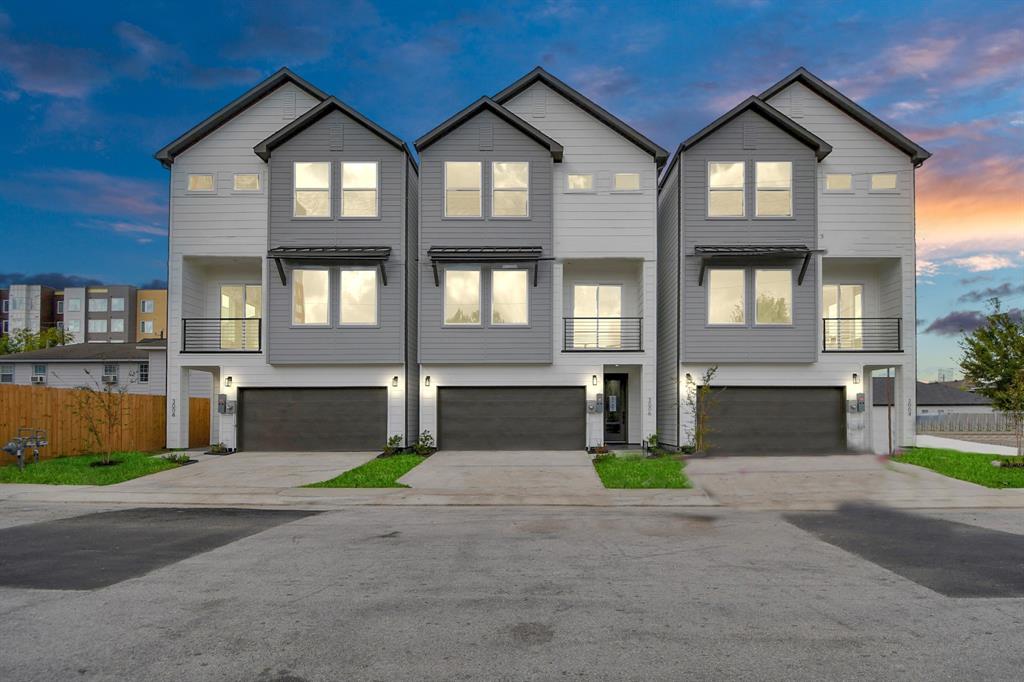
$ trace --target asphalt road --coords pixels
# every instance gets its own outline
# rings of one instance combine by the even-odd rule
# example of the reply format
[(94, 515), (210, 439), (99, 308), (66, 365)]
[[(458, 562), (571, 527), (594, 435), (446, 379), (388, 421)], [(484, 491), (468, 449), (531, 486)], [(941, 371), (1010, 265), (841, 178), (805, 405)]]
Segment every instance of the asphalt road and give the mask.
[(654, 509), (375, 507), (311, 515), (234, 511), (127, 510), (98, 515), (96, 508), (6, 506), (0, 514), (0, 677), (6, 680), (300, 680), (603, 679), (670, 680), (693, 679), (1019, 679), (1024, 665), (1024, 604), (1020, 562), (1024, 512), (986, 512), (913, 515), (861, 507), (812, 514)]

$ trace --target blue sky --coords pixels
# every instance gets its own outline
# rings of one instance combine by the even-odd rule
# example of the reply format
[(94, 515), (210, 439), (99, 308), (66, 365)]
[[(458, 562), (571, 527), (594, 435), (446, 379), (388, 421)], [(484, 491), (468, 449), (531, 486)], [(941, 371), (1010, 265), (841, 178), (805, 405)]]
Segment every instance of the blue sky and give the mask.
[(151, 153), (283, 64), (410, 141), (480, 95), (493, 93), (539, 63), (669, 148), (747, 96), (763, 89), (798, 66), (805, 65), (936, 154), (918, 174), (920, 375), (925, 379), (954, 366), (959, 328), (975, 324), (989, 294), (999, 295), (1005, 308), (1024, 308), (1024, 15), (1019, 2), (795, 2), (779, 0), (727, 0), (685, 3), (558, 2), (442, 3), (420, 2), (239, 2), (55, 3), (0, 3), (0, 129), (6, 153), (0, 172), (0, 284), (55, 272), (67, 280), (142, 284), (166, 277), (166, 174)]

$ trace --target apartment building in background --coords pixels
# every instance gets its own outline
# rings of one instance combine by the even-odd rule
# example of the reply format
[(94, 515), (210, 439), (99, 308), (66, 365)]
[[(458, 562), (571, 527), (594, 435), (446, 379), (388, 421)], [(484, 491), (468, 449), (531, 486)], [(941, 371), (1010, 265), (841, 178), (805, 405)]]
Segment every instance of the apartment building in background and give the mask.
[(56, 292), (54, 288), (45, 285), (33, 284), (12, 284), (7, 291), (7, 325), (8, 333), (14, 334), (21, 330), (26, 329), (34, 333), (55, 326)]
[(9, 330), (9, 290), (6, 288), (0, 288), (0, 336), (7, 334)]
[(167, 289), (138, 289), (136, 293), (137, 302), (136, 313), (136, 341), (142, 341), (148, 339), (166, 338), (167, 332)]

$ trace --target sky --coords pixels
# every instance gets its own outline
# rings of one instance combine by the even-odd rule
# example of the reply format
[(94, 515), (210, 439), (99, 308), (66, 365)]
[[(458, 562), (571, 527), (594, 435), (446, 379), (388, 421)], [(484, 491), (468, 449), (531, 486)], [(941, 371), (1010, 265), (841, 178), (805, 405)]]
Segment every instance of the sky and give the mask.
[(806, 67), (934, 153), (917, 175), (919, 378), (955, 372), (960, 330), (977, 326), (990, 298), (999, 297), (1004, 309), (1024, 309), (1024, 13), (1020, 0), (803, 2), (788, 0), (723, 0), (703, 2), (468, 2), (274, 1), (5, 3), (0, 0), (0, 131), (5, 153), (0, 169), (0, 284), (41, 279), (58, 286), (95, 283), (158, 284), (166, 278), (167, 174), (151, 154), (279, 67), (286, 66), (407, 140), (413, 140), (484, 93), (492, 95), (539, 63), (669, 149), (749, 95), (758, 93), (800, 65)]

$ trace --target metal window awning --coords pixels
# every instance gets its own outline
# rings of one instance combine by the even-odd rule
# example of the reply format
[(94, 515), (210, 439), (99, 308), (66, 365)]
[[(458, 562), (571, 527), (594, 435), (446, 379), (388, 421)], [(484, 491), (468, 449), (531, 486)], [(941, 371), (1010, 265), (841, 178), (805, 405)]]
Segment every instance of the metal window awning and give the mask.
[(709, 264), (722, 263), (735, 263), (749, 260), (766, 259), (802, 259), (803, 261), (797, 280), (798, 285), (802, 285), (807, 270), (812, 256), (817, 253), (824, 253), (824, 250), (811, 249), (805, 245), (700, 245), (694, 247), (694, 252), (691, 257), (701, 257), (701, 267), (698, 278), (698, 285), (703, 285), (705, 273)]
[(531, 263), (533, 268), (533, 287), (538, 285), (538, 271), (537, 262), (542, 260), (543, 247), (508, 247), (488, 246), (486, 247), (431, 247), (427, 252), (432, 264), (435, 286), (440, 286), (440, 281), (437, 264), (442, 263)]
[(274, 260), (283, 285), (287, 285), (285, 262), (321, 265), (377, 265), (380, 272), (382, 284), (387, 287), (387, 279), (384, 264), (390, 257), (391, 247), (383, 246), (335, 247), (276, 247), (268, 251), (268, 258)]

